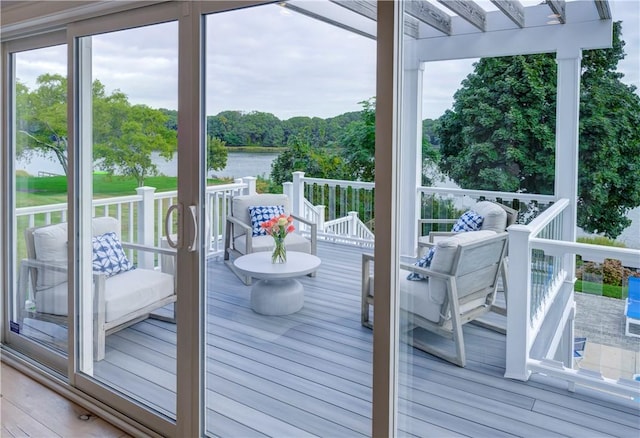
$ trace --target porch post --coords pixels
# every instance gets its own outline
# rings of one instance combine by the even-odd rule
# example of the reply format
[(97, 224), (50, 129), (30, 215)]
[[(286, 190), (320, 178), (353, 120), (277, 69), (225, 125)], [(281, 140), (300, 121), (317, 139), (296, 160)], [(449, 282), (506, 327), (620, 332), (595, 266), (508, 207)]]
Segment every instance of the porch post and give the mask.
[[(562, 240), (572, 242), (576, 241), (578, 185), (579, 133), (580, 78), (581, 70), (581, 49), (576, 48), (572, 49), (559, 50), (556, 56), (557, 68), (556, 138), (555, 173), (555, 187), (554, 192), (557, 199), (565, 198), (569, 200), (569, 206), (564, 212), (562, 218)], [(575, 256), (571, 254), (566, 254), (563, 260), (563, 265), (567, 273), (567, 282), (571, 283), (565, 287), (571, 287), (571, 296), (569, 301), (573, 304), (573, 285), (575, 281)], [(568, 324), (564, 333), (563, 344), (573, 344), (573, 324)], [(572, 350), (567, 350), (563, 359), (564, 363), (572, 363)]]
[(303, 217), (304, 197), (304, 182), (303, 180), (305, 173), (300, 171), (295, 171), (297, 172), (293, 172), (293, 197), (291, 200), (291, 206), (293, 213)]
[(516, 224), (509, 227), (509, 268), (508, 272), (509, 298), (507, 303), (506, 364), (505, 377), (520, 380), (528, 380), (530, 373), (527, 368), (527, 360), (529, 360), (531, 324), (530, 310), (531, 306), (531, 251), (528, 246), (531, 232), (527, 226)]
[(251, 195), (256, 194), (256, 182), (257, 178), (255, 177), (250, 176), (242, 178), (243, 182), (247, 184), (247, 186), (244, 190), (243, 194), (247, 195)]
[(421, 197), (417, 195), (417, 187), (421, 186), (422, 180), (422, 101), (424, 64), (416, 61), (414, 65), (405, 66), (404, 71), (403, 92), (402, 146), (400, 152), (400, 185), (399, 192), (403, 198), (399, 203), (404, 207), (400, 218), (402, 231), (399, 235), (400, 254), (414, 257), (417, 253), (417, 223), (420, 213), (420, 201)]
[[(135, 192), (143, 198), (138, 205), (138, 243), (143, 245), (154, 246), (154, 194), (156, 189), (152, 187), (138, 187)], [(154, 254), (148, 251), (144, 251), (138, 253), (138, 263), (141, 268), (154, 269)]]

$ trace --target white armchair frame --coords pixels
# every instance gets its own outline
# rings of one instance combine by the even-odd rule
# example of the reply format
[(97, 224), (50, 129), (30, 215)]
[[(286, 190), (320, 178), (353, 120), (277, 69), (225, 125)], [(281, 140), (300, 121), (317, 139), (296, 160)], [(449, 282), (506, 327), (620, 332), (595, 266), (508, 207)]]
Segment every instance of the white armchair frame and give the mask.
[[(147, 318), (154, 318), (175, 323), (175, 303), (170, 317), (151, 313), (176, 301), (177, 297), (175, 287), (175, 281), (172, 280), (173, 288), (172, 294), (142, 307), (133, 309), (129, 312), (113, 320), (107, 320), (106, 314), (107, 298), (107, 283), (110, 279), (103, 273), (94, 271), (93, 276), (94, 291), (93, 298), (93, 338), (94, 358), (98, 361), (103, 359), (105, 355), (106, 336), (130, 326)], [(37, 259), (33, 235), (34, 231), (42, 227), (33, 227), (25, 229), (25, 236), (28, 258), (21, 261), (18, 289), (19, 322), (21, 327), (25, 318), (31, 318), (44, 320), (68, 326), (68, 316), (51, 314), (24, 308), (30, 291), (34, 300), (35, 300), (38, 269), (45, 269), (67, 275), (67, 262), (56, 264), (41, 261)], [(175, 250), (130, 243), (121, 242), (124, 250), (129, 249), (141, 252), (150, 252), (167, 257), (176, 257)], [(110, 218), (114, 220), (114, 224), (120, 225), (117, 220)]]

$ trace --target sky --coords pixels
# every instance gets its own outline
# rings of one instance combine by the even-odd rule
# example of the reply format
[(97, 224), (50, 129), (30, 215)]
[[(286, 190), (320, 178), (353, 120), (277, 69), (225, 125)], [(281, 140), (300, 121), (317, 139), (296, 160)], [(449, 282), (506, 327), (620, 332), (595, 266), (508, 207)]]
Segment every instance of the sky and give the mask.
[[(282, 119), (298, 116), (332, 117), (347, 112), (361, 109), (360, 102), (375, 96), (375, 41), (329, 25), (273, 4), (208, 16), (206, 42), (206, 114), (216, 114), (224, 110), (255, 111), (269, 112)], [(93, 50), (93, 73), (105, 86), (108, 92), (118, 89), (126, 94), (131, 102), (172, 109), (177, 109), (177, 23), (166, 23), (160, 25), (95, 36), (92, 40)], [(437, 118), (452, 105), (454, 94), (463, 79), (473, 71), (473, 60), (426, 63), (424, 77), (423, 118)], [(640, 87), (640, 0), (610, 0), (613, 19), (622, 21), (626, 58), (619, 63), (618, 70), (624, 74), (623, 82)], [(37, 75), (46, 72), (66, 74), (66, 52), (63, 46), (18, 54), (17, 76), (32, 88)]]

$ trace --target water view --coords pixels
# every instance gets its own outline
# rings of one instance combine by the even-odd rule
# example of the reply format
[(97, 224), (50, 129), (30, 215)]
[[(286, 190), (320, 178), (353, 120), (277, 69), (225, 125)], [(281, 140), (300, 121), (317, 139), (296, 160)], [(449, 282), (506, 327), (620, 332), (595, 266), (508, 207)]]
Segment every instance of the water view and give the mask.
[[(272, 163), (279, 154), (261, 153), (229, 152), (226, 169), (218, 171), (209, 171), (208, 176), (239, 178), (246, 176), (258, 176), (269, 177)], [(25, 171), (34, 176), (40, 175), (63, 174), (62, 168), (56, 161), (43, 157), (33, 157), (29, 162), (17, 161), (16, 169)], [(640, 206), (629, 212), (627, 216), (632, 220), (631, 226), (625, 229), (617, 240), (624, 243), (627, 247), (640, 249)], [(154, 161), (158, 168), (159, 173), (168, 176), (176, 176), (176, 159), (167, 161), (154, 152)], [(455, 187), (455, 183), (449, 180), (441, 181), (435, 179), (435, 186)], [(579, 236), (587, 235), (579, 230)]]

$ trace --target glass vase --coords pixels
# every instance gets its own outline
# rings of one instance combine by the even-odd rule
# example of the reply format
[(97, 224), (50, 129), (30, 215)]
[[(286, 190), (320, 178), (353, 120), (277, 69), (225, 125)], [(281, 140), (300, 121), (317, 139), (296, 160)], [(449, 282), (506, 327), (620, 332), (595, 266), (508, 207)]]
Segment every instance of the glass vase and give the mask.
[(275, 246), (272, 255), (272, 263), (277, 264), (286, 263), (286, 250), (284, 242), (284, 238), (274, 237)]

